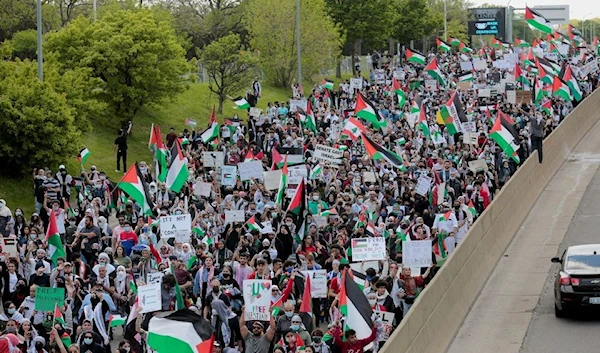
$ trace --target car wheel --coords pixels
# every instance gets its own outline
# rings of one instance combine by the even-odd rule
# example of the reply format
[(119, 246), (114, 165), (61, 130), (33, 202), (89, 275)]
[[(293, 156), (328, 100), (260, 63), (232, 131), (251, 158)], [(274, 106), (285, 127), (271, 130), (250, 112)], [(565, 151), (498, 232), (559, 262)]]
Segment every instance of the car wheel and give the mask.
[(562, 309), (559, 309), (557, 305), (555, 303), (555, 317), (559, 318), (563, 318), (567, 316), (566, 310)]

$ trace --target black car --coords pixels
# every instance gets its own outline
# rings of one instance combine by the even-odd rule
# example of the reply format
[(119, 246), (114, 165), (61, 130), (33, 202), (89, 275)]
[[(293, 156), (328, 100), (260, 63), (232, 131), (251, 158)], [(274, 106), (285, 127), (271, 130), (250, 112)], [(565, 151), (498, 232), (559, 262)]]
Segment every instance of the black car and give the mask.
[(590, 244), (588, 245), (578, 245), (567, 248), (561, 257), (555, 257), (550, 260), (561, 265), (555, 281), (555, 316), (559, 318), (567, 316), (571, 310), (580, 307), (600, 306), (600, 244)]

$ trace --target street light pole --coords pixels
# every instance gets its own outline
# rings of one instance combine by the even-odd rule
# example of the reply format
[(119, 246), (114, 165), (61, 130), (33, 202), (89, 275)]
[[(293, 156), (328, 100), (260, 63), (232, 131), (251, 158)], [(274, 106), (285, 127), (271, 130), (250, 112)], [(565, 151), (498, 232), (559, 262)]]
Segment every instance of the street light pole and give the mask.
[(296, 42), (297, 50), (297, 80), (298, 85), (302, 86), (302, 78), (301, 57), (301, 53), (300, 20), (300, 0), (296, 0), (296, 30), (297, 44)]
[(38, 76), (39, 80), (43, 82), (44, 79), (43, 74), (43, 64), (42, 41), (42, 36), (43, 32), (42, 25), (42, 5), (41, 0), (37, 0), (37, 30), (37, 50), (38, 72)]
[(585, 18), (590, 15), (592, 15), (592, 13), (590, 12), (583, 16), (582, 23), (582, 34), (585, 40)]
[(444, 0), (444, 40), (447, 41), (447, 0)]
[(93, 0), (93, 20), (95, 23), (97, 16), (96, 14), (97, 10), (97, 0)]
[(512, 9), (510, 6), (510, 4), (512, 0), (509, 0), (506, 6), (506, 28), (505, 32), (506, 36), (505, 41), (512, 43), (513, 33), (512, 22), (513, 16)]

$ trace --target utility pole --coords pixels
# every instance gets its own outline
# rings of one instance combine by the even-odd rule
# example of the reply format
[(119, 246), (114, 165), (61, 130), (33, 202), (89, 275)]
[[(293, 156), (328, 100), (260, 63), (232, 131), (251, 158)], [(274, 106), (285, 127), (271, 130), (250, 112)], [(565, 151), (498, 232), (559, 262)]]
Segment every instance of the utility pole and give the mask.
[(447, 0), (444, 0), (444, 40), (447, 41)]
[(37, 50), (38, 72), (38, 76), (39, 80), (43, 82), (44, 79), (43, 74), (43, 63), (42, 42), (43, 38), (42, 37), (43, 32), (42, 25), (42, 5), (41, 0), (37, 0), (37, 39)]
[(97, 17), (96, 12), (97, 14), (97, 0), (93, 0), (93, 21), (95, 22)]
[(300, 0), (296, 0), (296, 30), (297, 44), (296, 42), (297, 50), (297, 81), (298, 85), (302, 86), (302, 79), (301, 56), (301, 48), (300, 25)]

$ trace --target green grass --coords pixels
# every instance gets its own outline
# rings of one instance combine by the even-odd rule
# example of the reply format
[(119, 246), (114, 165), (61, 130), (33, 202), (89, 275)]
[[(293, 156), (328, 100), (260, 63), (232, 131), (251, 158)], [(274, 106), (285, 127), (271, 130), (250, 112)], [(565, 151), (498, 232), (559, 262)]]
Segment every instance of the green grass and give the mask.
[[(207, 125), (212, 107), (218, 105), (217, 97), (212, 94), (205, 83), (191, 84), (191, 88), (172, 101), (159, 106), (151, 106), (143, 108), (133, 120), (132, 136), (128, 141), (128, 155), (127, 162), (130, 166), (134, 161), (145, 161), (151, 165), (152, 156), (148, 148), (149, 135), (152, 123), (160, 125), (164, 139), (170, 127), (174, 127), (177, 133), (184, 130), (186, 118), (194, 119), (198, 122), (197, 129), (204, 129)], [(96, 165), (100, 171), (104, 171), (114, 181), (118, 181), (122, 175), (115, 172), (116, 166), (116, 157), (113, 153), (113, 143), (117, 135), (118, 125), (102, 121), (98, 123), (93, 122), (94, 129), (83, 138), (83, 144), (93, 153), (88, 159), (85, 166), (88, 171), (91, 165)], [(18, 179), (0, 178), (0, 198), (5, 199), (9, 208), (14, 211), (15, 208), (22, 208), (28, 217), (34, 211), (33, 196), (33, 182), (29, 176)], [(268, 87), (263, 84), (263, 97), (259, 101), (258, 107), (265, 109), (268, 102), (281, 101), (287, 101), (291, 94), (291, 90)], [(228, 117), (232, 117), (236, 112), (233, 101), (227, 100), (224, 104), (223, 114), (217, 114), (220, 124)], [(64, 163), (72, 176), (79, 175), (80, 167), (75, 155), (65, 159)], [(239, 118), (245, 118), (246, 114), (242, 111)], [(57, 171), (58, 166), (51, 166), (53, 171)]]

